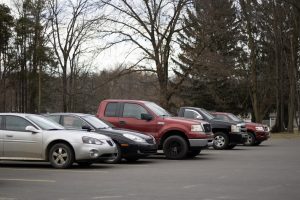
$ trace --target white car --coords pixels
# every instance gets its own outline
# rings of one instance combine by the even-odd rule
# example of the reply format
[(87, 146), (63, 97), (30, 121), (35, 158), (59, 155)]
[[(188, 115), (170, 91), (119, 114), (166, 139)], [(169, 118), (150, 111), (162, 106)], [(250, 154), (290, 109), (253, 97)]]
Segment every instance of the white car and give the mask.
[(75, 162), (83, 166), (87, 166), (102, 159), (108, 159), (114, 156), (116, 152), (116, 146), (112, 139), (104, 135), (96, 133), (84, 131), (66, 130), (58, 124), (41, 116), (32, 114), (6, 113), (0, 113), (0, 160), (26, 160), (49, 161), (54, 168), (68, 168)]

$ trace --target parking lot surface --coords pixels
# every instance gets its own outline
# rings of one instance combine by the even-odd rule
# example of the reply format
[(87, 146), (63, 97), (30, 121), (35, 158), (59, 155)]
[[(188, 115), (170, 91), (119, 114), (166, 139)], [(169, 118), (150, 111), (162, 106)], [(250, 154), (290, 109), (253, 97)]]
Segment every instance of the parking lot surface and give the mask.
[(166, 160), (163, 155), (156, 155), (134, 163), (125, 163), (112, 165), (106, 164), (96, 164), (86, 168), (81, 168), (75, 165), (70, 169), (64, 170), (54, 169), (47, 163), (10, 162), (0, 161), (0, 200), (48, 200), (95, 200), (99, 199), (120, 200), (238, 200), (262, 199), (266, 200), (299, 199), (300, 195), (300, 139), (272, 139), (257, 147), (251, 147), (239, 146), (232, 150), (219, 151), (213, 150), (204, 150), (196, 158), (188, 160)]

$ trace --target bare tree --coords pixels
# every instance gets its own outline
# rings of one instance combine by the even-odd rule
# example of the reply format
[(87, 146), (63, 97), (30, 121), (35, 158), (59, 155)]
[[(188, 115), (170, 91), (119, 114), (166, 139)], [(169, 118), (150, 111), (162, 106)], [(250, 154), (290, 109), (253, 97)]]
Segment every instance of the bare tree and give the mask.
[(49, 0), (49, 18), (51, 29), (49, 36), (62, 73), (62, 89), (63, 111), (67, 111), (70, 110), (70, 91), (73, 84), (75, 68), (79, 66), (80, 58), (90, 50), (88, 43), (92, 41), (97, 30), (98, 23), (100, 18), (98, 14), (98, 9), (95, 5), (95, 0), (71, 0), (65, 1), (53, 0)]
[[(113, 10), (112, 14), (107, 15), (107, 19), (110, 24), (108, 29), (105, 32), (111, 39), (108, 46), (112, 46), (123, 42), (130, 43), (136, 48), (133, 49), (141, 53), (140, 59), (130, 67), (134, 70), (141, 70), (156, 73), (159, 85), (160, 103), (167, 108), (170, 99), (174, 93), (173, 89), (178, 87), (170, 84), (169, 75), (172, 50), (174, 50), (175, 38), (178, 32), (182, 31), (182, 23), (180, 23), (185, 6), (191, 1), (189, 0), (143, 0), (139, 1), (119, 0), (101, 0), (107, 7), (109, 11)], [(137, 64), (141, 68), (137, 69)]]

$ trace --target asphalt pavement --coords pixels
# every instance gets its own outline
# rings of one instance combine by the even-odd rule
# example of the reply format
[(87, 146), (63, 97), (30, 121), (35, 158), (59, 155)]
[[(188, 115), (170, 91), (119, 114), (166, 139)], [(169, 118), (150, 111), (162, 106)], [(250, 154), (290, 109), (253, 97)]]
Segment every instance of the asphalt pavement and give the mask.
[(63, 170), (54, 169), (47, 163), (12, 162), (0, 161), (0, 200), (98, 200), (176, 200), (251, 200), (255, 199), (270, 200), (295, 200), (300, 198), (300, 138), (296, 139), (271, 139), (257, 147), (251, 147), (239, 146), (232, 150), (219, 151), (213, 150), (203, 150), (200, 155), (193, 159), (176, 161), (172, 160), (166, 160), (163, 155), (158, 155), (133, 163), (124, 162), (120, 164), (111, 165), (107, 164), (97, 164), (84, 168), (74, 165), (71, 169)]

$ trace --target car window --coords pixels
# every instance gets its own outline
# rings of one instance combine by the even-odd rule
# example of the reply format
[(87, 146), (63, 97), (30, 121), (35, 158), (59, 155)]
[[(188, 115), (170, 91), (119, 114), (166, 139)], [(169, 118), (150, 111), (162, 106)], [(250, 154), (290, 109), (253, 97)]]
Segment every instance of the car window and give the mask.
[(56, 115), (50, 115), (45, 117), (47, 117), (47, 118), (57, 123), (60, 123), (60, 116)]
[(6, 130), (17, 131), (27, 131), (24, 129), (28, 126), (32, 126), (32, 124), (28, 121), (21, 117), (15, 116), (6, 116), (5, 125)]
[(185, 110), (184, 113), (184, 117), (186, 118), (195, 119), (199, 118), (197, 119), (202, 119), (202, 116), (198, 113), (192, 110)]
[(79, 118), (74, 116), (63, 116), (63, 125), (65, 128), (69, 128), (82, 129), (82, 125), (83, 126), (89, 125), (88, 124)]
[(229, 122), (230, 120), (227, 116), (223, 115), (216, 114), (215, 117), (216, 119), (225, 121)]
[(118, 103), (108, 103), (105, 110), (105, 117), (116, 117), (117, 115)]
[(125, 103), (124, 106), (123, 113), (123, 117), (129, 117), (134, 118), (141, 119), (141, 114), (148, 114), (147, 110), (141, 106), (137, 104), (127, 103)]
[(2, 126), (2, 116), (0, 116), (0, 129), (1, 131), (3, 127)]

